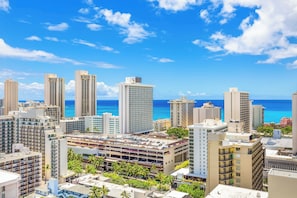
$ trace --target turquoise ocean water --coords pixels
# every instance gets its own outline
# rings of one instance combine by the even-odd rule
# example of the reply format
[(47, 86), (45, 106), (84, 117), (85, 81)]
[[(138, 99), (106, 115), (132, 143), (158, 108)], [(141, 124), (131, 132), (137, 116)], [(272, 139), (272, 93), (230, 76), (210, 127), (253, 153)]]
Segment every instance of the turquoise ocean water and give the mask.
[[(291, 100), (253, 100), (253, 104), (258, 104), (263, 105), (265, 109), (264, 112), (264, 122), (270, 122), (279, 123), (282, 117), (292, 117), (291, 106)], [(165, 118), (170, 118), (170, 106), (168, 102), (170, 100), (153, 100), (153, 119), (155, 120)], [(118, 100), (97, 100), (97, 114), (100, 115), (105, 112), (112, 113), (114, 115), (118, 115)], [(74, 100), (67, 100), (65, 103), (65, 111), (66, 117), (72, 117), (75, 115), (74, 108), (75, 110), (74, 104), (75, 106)], [(223, 111), (224, 101), (222, 100), (196, 100), (195, 107), (200, 107), (205, 102), (211, 101), (214, 105), (222, 108), (222, 120), (224, 115)]]

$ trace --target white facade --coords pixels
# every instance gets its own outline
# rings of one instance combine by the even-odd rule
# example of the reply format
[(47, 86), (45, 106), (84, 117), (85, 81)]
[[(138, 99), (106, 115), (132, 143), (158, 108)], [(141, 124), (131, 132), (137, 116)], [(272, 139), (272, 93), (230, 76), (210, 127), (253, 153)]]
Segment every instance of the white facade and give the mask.
[(243, 131), (245, 132), (249, 132), (251, 131), (250, 120), (251, 116), (250, 113), (250, 108), (249, 93), (247, 92), (241, 92), (236, 88), (230, 88), (229, 91), (224, 93), (224, 120), (227, 124), (231, 121), (237, 121), (243, 124)]
[(141, 78), (137, 77), (127, 77), (125, 82), (119, 85), (119, 106), (120, 128), (120, 133), (143, 133), (153, 131), (153, 85), (147, 85), (141, 84)]
[(194, 100), (187, 100), (187, 99), (183, 97), (180, 99), (172, 100), (168, 103), (170, 103), (170, 111), (171, 127), (182, 127), (187, 128), (188, 126), (193, 124), (193, 110), (195, 102)]
[(11, 153), (12, 151), (12, 147), (14, 139), (14, 137), (15, 131), (14, 133), (15, 125), (14, 119), (12, 116), (6, 115), (8, 116), (0, 116), (0, 152), (3, 153)]
[(292, 131), (293, 147), (292, 152), (295, 156), (297, 153), (297, 93), (294, 93), (292, 96)]
[(58, 78), (56, 74), (45, 74), (44, 79), (44, 103), (48, 105), (60, 106), (59, 107), (61, 116), (64, 117), (65, 111), (65, 86), (64, 79), (62, 78)]
[(59, 136), (53, 131), (47, 131), (45, 134), (46, 137), (45, 142), (45, 165), (43, 166), (48, 167), (45, 171), (45, 176), (48, 181), (49, 178), (53, 178), (60, 179), (64, 176), (67, 175), (67, 155), (67, 150), (68, 150), (66, 137), (60, 136)]
[(204, 103), (202, 107), (196, 108), (193, 109), (193, 124), (197, 123), (201, 123), (202, 122), (206, 119), (216, 119), (220, 120), (221, 118), (221, 109), (220, 107), (216, 107), (210, 102), (206, 102), (208, 103)]
[(88, 132), (95, 132), (103, 134), (118, 134), (120, 133), (119, 122), (119, 116), (114, 116), (110, 113), (103, 113), (102, 115), (90, 116), (86, 116), (84, 117), (85, 121), (85, 131)]
[(13, 111), (18, 110), (18, 82), (14, 81), (10, 79), (8, 80), (6, 80), (4, 84), (4, 115), (8, 115), (9, 111)]
[(213, 132), (224, 132), (228, 130), (227, 124), (219, 120), (208, 119), (203, 122), (199, 123), (189, 126), (189, 153), (190, 159), (189, 157), (190, 165), (190, 175), (193, 175), (197, 177), (206, 179), (207, 178), (208, 166), (208, 133)]
[(60, 126), (64, 134), (67, 134), (75, 132), (84, 132), (85, 130), (85, 117), (73, 117), (75, 118), (65, 120), (65, 119), (60, 121)]
[(14, 198), (16, 198), (20, 196), (20, 186), (21, 176), (18, 174), (6, 171), (0, 170), (0, 193), (1, 197)]
[(75, 72), (75, 113), (76, 117), (85, 116), (96, 115), (97, 108), (96, 87), (96, 77), (97, 76), (93, 75), (87, 73), (89, 72), (80, 70)]

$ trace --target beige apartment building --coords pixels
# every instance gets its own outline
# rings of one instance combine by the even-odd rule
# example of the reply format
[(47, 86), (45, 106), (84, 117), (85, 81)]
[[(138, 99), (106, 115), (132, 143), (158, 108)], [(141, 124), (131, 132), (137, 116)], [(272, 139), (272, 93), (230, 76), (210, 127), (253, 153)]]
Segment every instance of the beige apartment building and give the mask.
[(62, 78), (58, 78), (56, 74), (45, 74), (44, 79), (44, 103), (47, 105), (59, 106), (60, 112), (61, 117), (64, 117), (65, 111), (65, 86), (64, 79)]
[(249, 93), (247, 92), (238, 91), (238, 89), (236, 88), (230, 88), (229, 91), (224, 93), (224, 121), (229, 125), (230, 122), (239, 122), (243, 124), (243, 132), (250, 132), (251, 128), (250, 123), (251, 125), (251, 113), (250, 108)]
[(203, 103), (203, 106), (195, 108), (193, 108), (193, 124), (198, 123), (200, 123), (207, 119), (214, 119), (221, 120), (221, 108), (219, 107), (214, 106), (211, 102), (205, 102), (207, 103)]
[(180, 98), (182, 99), (178, 99), (169, 101), (170, 105), (170, 111), (171, 127), (180, 127), (187, 128), (188, 126), (193, 124), (193, 110), (195, 103), (195, 101), (193, 100), (188, 100), (184, 97)]
[(32, 152), (28, 150), (24, 149), (25, 150), (20, 150), (19, 152), (15, 152), (11, 154), (6, 154), (1, 156), (0, 161), (0, 169), (15, 173), (18, 173), (21, 177), (20, 183), (19, 184), (19, 188), (20, 196), (24, 196), (29, 195), (29, 194), (34, 192), (35, 187), (37, 187), (41, 185), (41, 181), (42, 175), (41, 177), (42, 165), (42, 159), (41, 153), (36, 152)]
[(92, 75), (87, 73), (87, 71), (80, 70), (75, 72), (75, 113), (76, 117), (96, 115), (97, 107), (96, 83), (96, 75)]
[(219, 184), (233, 185), (234, 186), (247, 188), (257, 190), (262, 190), (263, 182), (263, 174), (264, 154), (264, 150), (260, 141), (260, 139), (253, 139), (252, 134), (248, 133), (226, 133), (219, 132), (215, 133), (210, 133), (208, 136), (208, 175), (207, 180), (206, 195), (211, 191)]
[(83, 135), (67, 135), (68, 145), (70, 149), (75, 147), (75, 151), (80, 148), (85, 149), (86, 147), (92, 149), (99, 149), (99, 154), (105, 157), (106, 168), (110, 170), (112, 162), (120, 162), (124, 161), (130, 163), (136, 163), (143, 166), (150, 168), (155, 165), (158, 170), (164, 172), (165, 174), (169, 174), (173, 171), (175, 166), (180, 163), (188, 159), (188, 139), (165, 139), (155, 138), (147, 136), (132, 136), (128, 135), (122, 136), (105, 136)]
[(4, 86), (4, 115), (8, 115), (9, 111), (19, 110), (18, 109), (18, 82), (14, 81), (10, 79), (9, 79), (5, 81)]

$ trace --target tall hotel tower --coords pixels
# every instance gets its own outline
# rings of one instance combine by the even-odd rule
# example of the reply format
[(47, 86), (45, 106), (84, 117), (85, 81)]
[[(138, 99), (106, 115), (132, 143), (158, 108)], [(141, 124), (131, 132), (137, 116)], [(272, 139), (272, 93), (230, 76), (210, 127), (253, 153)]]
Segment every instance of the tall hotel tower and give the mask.
[(80, 70), (75, 72), (75, 113), (76, 117), (96, 115), (97, 104), (96, 95), (96, 77), (97, 76), (93, 75), (87, 73), (89, 72)]
[(120, 133), (143, 133), (153, 131), (153, 85), (147, 85), (141, 84), (141, 77), (127, 77), (125, 82), (119, 85), (119, 106), (120, 128)]
[(297, 154), (297, 92), (292, 95), (292, 130), (293, 148), (292, 152), (294, 156), (295, 155)]
[(229, 91), (224, 93), (224, 120), (229, 126), (230, 122), (239, 122), (243, 124), (243, 132), (250, 132), (250, 108), (249, 93), (247, 92), (241, 92), (236, 88), (230, 88)]
[(65, 88), (64, 79), (62, 78), (58, 78), (56, 74), (45, 74), (44, 79), (44, 100), (45, 104), (59, 106), (60, 109), (60, 113), (62, 118), (64, 117), (65, 109)]
[(10, 79), (9, 79), (5, 81), (4, 86), (4, 115), (8, 115), (9, 111), (19, 110), (18, 109), (18, 82), (14, 81)]
[(195, 101), (193, 100), (188, 100), (184, 97), (180, 98), (182, 99), (178, 99), (169, 101), (170, 105), (170, 113), (171, 127), (180, 127), (187, 128), (188, 126), (193, 124), (193, 110), (195, 103)]

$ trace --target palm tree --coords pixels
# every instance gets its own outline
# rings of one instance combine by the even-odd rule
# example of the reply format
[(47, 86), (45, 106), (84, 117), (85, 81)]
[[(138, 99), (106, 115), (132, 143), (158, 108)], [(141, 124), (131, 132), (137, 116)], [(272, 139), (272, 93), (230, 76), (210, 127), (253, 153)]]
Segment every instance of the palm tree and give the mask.
[(112, 164), (112, 168), (113, 172), (117, 173), (118, 175), (121, 171), (121, 167), (117, 162), (113, 162)]
[(130, 198), (131, 197), (130, 193), (129, 193), (125, 190), (120, 194), (121, 196), (121, 198)]
[(103, 198), (108, 194), (109, 190), (104, 184), (101, 188), (102, 196)]
[(85, 167), (87, 168), (85, 169), (87, 173), (90, 173), (94, 175), (94, 173), (95, 175), (97, 171), (96, 170), (95, 166), (91, 164), (89, 164)]
[[(104, 157), (100, 156), (97, 158), (97, 161), (98, 167), (102, 167), (103, 164), (104, 166)], [(102, 169), (101, 168), (101, 170), (102, 170)]]
[(90, 189), (89, 198), (101, 198), (102, 196), (102, 192), (100, 188), (96, 186), (94, 186)]

